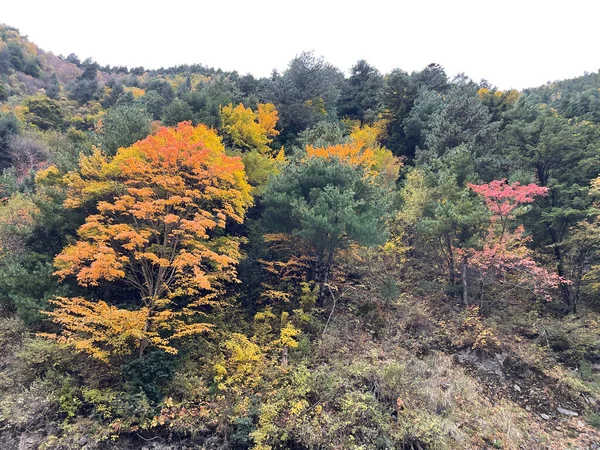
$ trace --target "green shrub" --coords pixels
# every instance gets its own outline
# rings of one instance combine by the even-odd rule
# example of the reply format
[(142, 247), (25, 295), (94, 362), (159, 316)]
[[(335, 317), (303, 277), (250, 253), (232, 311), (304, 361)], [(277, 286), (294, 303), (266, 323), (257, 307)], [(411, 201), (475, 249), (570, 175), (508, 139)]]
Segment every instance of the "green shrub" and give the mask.
[(391, 276), (387, 276), (384, 280), (380, 287), (380, 294), (383, 300), (388, 301), (392, 301), (397, 299), (400, 295), (401, 291), (395, 279)]
[(130, 387), (132, 392), (143, 392), (152, 403), (155, 404), (162, 400), (163, 391), (173, 377), (175, 372), (176, 360), (173, 356), (163, 352), (157, 351), (147, 353), (141, 358), (132, 361), (128, 363), (123, 367), (122, 372)]

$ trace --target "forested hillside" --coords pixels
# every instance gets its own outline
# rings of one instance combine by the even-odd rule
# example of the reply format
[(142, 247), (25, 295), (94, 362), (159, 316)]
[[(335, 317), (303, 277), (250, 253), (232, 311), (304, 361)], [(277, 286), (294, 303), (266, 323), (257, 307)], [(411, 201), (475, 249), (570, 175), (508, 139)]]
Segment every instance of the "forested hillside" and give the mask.
[(12, 27), (0, 25), (0, 442), (5, 449), (483, 449), (590, 449), (600, 447), (600, 72), (524, 90), (500, 91), (490, 82), (447, 73), (436, 63), (411, 73), (398, 69), (385, 74), (361, 60), (345, 73), (309, 51), (295, 57), (284, 71), (261, 78), (194, 65), (155, 70), (109, 66), (43, 51)]

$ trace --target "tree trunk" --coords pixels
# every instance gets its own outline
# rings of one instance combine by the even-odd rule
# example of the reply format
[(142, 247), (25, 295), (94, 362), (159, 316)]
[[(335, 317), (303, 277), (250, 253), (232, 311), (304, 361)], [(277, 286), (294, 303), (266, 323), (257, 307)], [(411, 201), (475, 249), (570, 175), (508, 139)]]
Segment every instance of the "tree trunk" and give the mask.
[(456, 286), (456, 280), (455, 263), (452, 245), (450, 236), (447, 235), (445, 239), (446, 240), (448, 268), (449, 282), (452, 287), (453, 291), (453, 297), (455, 294), (454, 290)]
[(285, 368), (286, 367), (288, 366), (288, 347), (289, 346), (285, 345), (282, 350), (281, 357), (281, 366)]
[(318, 275), (319, 273), (317, 283), (319, 288), (318, 290), (317, 307), (324, 307), (325, 290), (328, 283), (329, 278), (333, 261), (334, 251), (329, 251), (325, 263), (317, 270)]
[(463, 302), (466, 307), (469, 306), (468, 293), (467, 267), (467, 262), (466, 257), (463, 257), (462, 264), (462, 275), (463, 297)]
[[(557, 272), (560, 277), (565, 277), (564, 263), (562, 254), (556, 234), (552, 228), (548, 224), (547, 226), (552, 240), (554, 253), (556, 261)], [(563, 301), (568, 307), (571, 313), (575, 314), (577, 311), (577, 306), (573, 298), (571, 290), (568, 284), (562, 283), (561, 282), (560, 286), (563, 297)]]
[[(140, 341), (139, 358), (142, 358), (145, 350), (151, 343), (145, 335)], [(144, 333), (147, 333), (150, 327), (151, 316), (152, 314), (152, 310), (153, 309), (149, 309), (147, 317), (143, 329)], [(150, 308), (154, 305), (154, 301), (143, 302)]]
[(320, 254), (317, 254), (315, 261), (314, 272), (314, 280), (318, 288), (317, 293), (317, 300), (316, 304), (318, 308), (323, 306), (324, 289), (324, 285), (322, 281), (321, 256)]
[(483, 308), (484, 290), (484, 281), (482, 277), (480, 280), (480, 303), (479, 305), (480, 309)]
[(584, 273), (584, 268), (588, 259), (588, 254), (591, 247), (581, 247), (573, 264), (574, 265), (573, 274), (573, 291), (572, 289), (573, 297), (573, 302), (575, 306), (575, 310), (574, 313), (576, 313), (576, 309), (579, 301), (580, 295), (580, 291), (583, 277)]
[(323, 280), (318, 280), (317, 283), (318, 287), (317, 306), (319, 308), (324, 306), (325, 288), (325, 284), (327, 283)]

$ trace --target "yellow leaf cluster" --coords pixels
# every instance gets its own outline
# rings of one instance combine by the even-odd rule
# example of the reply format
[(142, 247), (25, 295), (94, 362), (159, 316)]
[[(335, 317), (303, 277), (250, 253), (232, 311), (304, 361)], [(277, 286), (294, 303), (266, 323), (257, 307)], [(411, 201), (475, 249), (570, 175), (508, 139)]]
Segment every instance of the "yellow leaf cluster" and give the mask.
[(0, 257), (13, 257), (24, 250), (24, 238), (29, 235), (36, 223), (36, 215), (39, 211), (38, 207), (31, 198), (23, 194), (17, 193), (10, 197), (7, 201), (0, 205)]
[(488, 106), (499, 108), (502, 110), (505, 110), (509, 107), (514, 105), (518, 100), (520, 95), (518, 91), (514, 89), (506, 91), (502, 91), (498, 90), (492, 91), (486, 88), (480, 88), (477, 93), (482, 103)]
[(107, 158), (98, 147), (93, 147), (91, 155), (87, 156), (82, 153), (79, 159), (79, 170), (68, 172), (63, 178), (63, 182), (67, 188), (67, 197), (63, 206), (70, 208), (76, 208), (84, 205), (85, 203), (96, 200), (116, 191), (118, 183), (114, 176), (117, 172), (110, 163)]
[(116, 358), (123, 358), (142, 348), (153, 346), (171, 354), (176, 354), (177, 350), (172, 344), (172, 340), (185, 336), (204, 332), (210, 330), (212, 324), (202, 323), (187, 324), (181, 318), (181, 314), (168, 311), (153, 312), (151, 308), (147, 307), (131, 310), (115, 307), (103, 301), (89, 301), (79, 297), (73, 298), (60, 297), (49, 301), (55, 305), (54, 311), (42, 312), (62, 327), (62, 334), (39, 334), (42, 336), (50, 338), (107, 363)]
[(265, 367), (266, 363), (264, 355), (259, 346), (242, 334), (237, 333), (233, 333), (222, 345), (223, 358), (218, 363), (214, 365), (215, 375), (214, 379), (217, 383), (218, 387), (221, 391), (226, 391), (240, 396), (244, 391), (252, 389), (258, 385), (261, 380), (261, 374)]
[(132, 86), (128, 86), (124, 88), (125, 93), (126, 92), (130, 92), (133, 96), (135, 100), (145, 95), (145, 91), (143, 89), (136, 87)]
[(258, 104), (256, 112), (240, 103), (236, 108), (231, 104), (221, 108), (222, 132), (232, 140), (234, 146), (245, 151), (257, 150), (262, 154), (269, 154), (273, 151), (267, 146), (272, 142), (272, 138), (280, 133), (275, 129), (278, 119), (278, 113), (273, 104)]
[(146, 341), (170, 353), (176, 353), (176, 349), (168, 345), (168, 341), (160, 336), (156, 330), (152, 331), (148, 330), (146, 324), (151, 310), (145, 307), (131, 311), (110, 306), (105, 301), (89, 301), (82, 298), (66, 298), (60, 297), (50, 301), (57, 307), (52, 311), (43, 313), (52, 318), (54, 322), (61, 325), (62, 331), (61, 335), (46, 334), (42, 335), (74, 347), (77, 350), (107, 363), (110, 356), (125, 356)]

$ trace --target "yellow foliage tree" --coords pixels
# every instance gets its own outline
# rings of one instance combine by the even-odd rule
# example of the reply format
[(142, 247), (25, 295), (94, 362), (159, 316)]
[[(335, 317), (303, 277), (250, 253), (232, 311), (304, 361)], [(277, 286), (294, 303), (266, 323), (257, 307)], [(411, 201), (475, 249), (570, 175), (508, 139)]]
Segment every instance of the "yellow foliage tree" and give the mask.
[(490, 90), (486, 88), (480, 88), (477, 93), (479, 98), (483, 104), (489, 107), (493, 120), (500, 120), (502, 114), (515, 105), (520, 96), (519, 92), (513, 89), (508, 91)]
[(157, 329), (146, 329), (146, 325), (149, 319), (150, 310), (147, 306), (136, 310), (126, 310), (109, 305), (103, 301), (89, 301), (82, 298), (68, 298), (60, 297), (49, 301), (57, 307), (54, 311), (45, 313), (62, 326), (62, 334), (58, 336), (50, 334), (41, 334), (72, 346), (79, 351), (87, 353), (102, 361), (108, 362), (110, 356), (125, 356), (139, 348), (140, 342), (145, 341), (170, 353), (175, 353), (174, 348), (169, 345), (168, 339), (162, 338)]
[(390, 240), (385, 244), (384, 249), (386, 252), (399, 258), (399, 262), (404, 263), (408, 253), (413, 247), (412, 237), (415, 235), (414, 230), (417, 225), (423, 216), (424, 211), (431, 199), (433, 194), (432, 189), (427, 183), (424, 173), (416, 168), (407, 173), (404, 185), (400, 192), (400, 197), (402, 200), (403, 207), (390, 222)]
[(125, 92), (129, 92), (133, 95), (134, 99), (137, 99), (145, 95), (145, 91), (143, 89), (135, 87), (125, 87), (124, 90)]
[(278, 119), (278, 113), (273, 104), (258, 104), (256, 112), (240, 103), (236, 108), (231, 104), (221, 108), (222, 131), (232, 142), (233, 146), (244, 151), (249, 151), (256, 150), (262, 154), (269, 154), (273, 151), (267, 146), (272, 142), (272, 138), (280, 133), (275, 129)]
[(256, 387), (261, 379), (261, 373), (264, 369), (266, 363), (264, 355), (260, 347), (251, 341), (244, 335), (237, 333), (232, 333), (228, 339), (222, 343), (223, 358), (214, 365), (215, 375), (215, 380), (218, 384), (218, 389), (224, 392), (229, 391), (237, 395), (241, 395), (245, 391)]
[(278, 113), (273, 104), (258, 104), (256, 112), (241, 103), (237, 106), (229, 105), (221, 108), (220, 112), (222, 124), (221, 130), (228, 144), (229, 149), (240, 155), (244, 164), (249, 183), (255, 188), (255, 194), (260, 195), (270, 176), (277, 173), (279, 165), (284, 161), (283, 150), (275, 151), (269, 147), (274, 136), (278, 135), (279, 131), (275, 129), (278, 119)]
[(300, 330), (290, 321), (290, 314), (284, 311), (279, 318), (272, 310), (269, 306), (254, 316), (254, 340), (261, 344), (262, 348), (266, 350), (276, 349), (280, 355), (281, 366), (286, 367), (288, 363), (288, 349), (298, 347), (298, 343), (296, 337), (300, 334)]
[(25, 239), (33, 229), (35, 225), (36, 214), (40, 211), (33, 200), (24, 194), (17, 193), (4, 201), (0, 205), (0, 259), (9, 257), (14, 258), (25, 250)]

